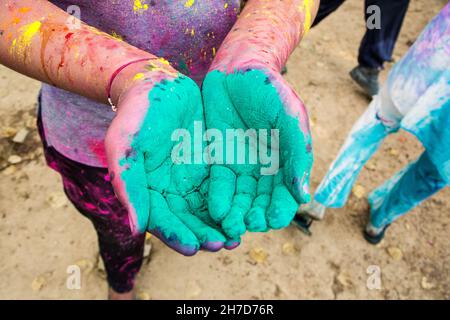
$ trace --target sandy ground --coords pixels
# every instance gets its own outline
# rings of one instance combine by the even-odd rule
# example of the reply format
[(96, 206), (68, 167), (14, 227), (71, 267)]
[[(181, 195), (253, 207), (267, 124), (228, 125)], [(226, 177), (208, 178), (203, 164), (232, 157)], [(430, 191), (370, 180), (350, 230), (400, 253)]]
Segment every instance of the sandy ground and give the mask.
[[(335, 299), (409, 299), (450, 298), (450, 249), (448, 236), (450, 231), (450, 190), (446, 189), (418, 207), (391, 227), (383, 243), (377, 246), (368, 245), (362, 238), (361, 231), (367, 219), (367, 201), (363, 193), (353, 193), (346, 208), (330, 210), (324, 222), (313, 224), (313, 237), (306, 236), (293, 227), (271, 233), (245, 235), (242, 246), (231, 252), (223, 251), (217, 254), (201, 253), (192, 258), (186, 258), (171, 251), (154, 238), (151, 257), (143, 267), (137, 282), (138, 295), (141, 299), (196, 298), (249, 299), (301, 299), (306, 298)], [(59, 176), (45, 166), (34, 123), (35, 103), (40, 84), (5, 68), (0, 67), (0, 224), (0, 298), (26, 299), (105, 299), (107, 288), (103, 272), (97, 267), (98, 251), (95, 233), (89, 222), (78, 213), (62, 194)], [(348, 72), (355, 64), (358, 45), (364, 31), (362, 1), (349, 0), (341, 9), (311, 32), (289, 61), (287, 77), (304, 99), (309, 109), (315, 146), (315, 163), (312, 180), (314, 188), (321, 179), (354, 121), (367, 107), (368, 102), (348, 77)], [(421, 145), (404, 131), (389, 137), (371, 162), (363, 170), (358, 183), (360, 191), (368, 192), (421, 153)], [(436, 14), (446, 1), (440, 0), (414, 0), (411, 4), (395, 53), (396, 60), (403, 55), (430, 18)], [(81, 290), (69, 290), (66, 285), (68, 267), (77, 264), (82, 270)], [(367, 268), (377, 266), (381, 273), (381, 287), (378, 291), (367, 287)], [(31, 131), (23, 144), (14, 144), (11, 137), (23, 127)], [(10, 165), (7, 160), (11, 155), (21, 156), (21, 163)], [(391, 65), (383, 73), (383, 80)]]

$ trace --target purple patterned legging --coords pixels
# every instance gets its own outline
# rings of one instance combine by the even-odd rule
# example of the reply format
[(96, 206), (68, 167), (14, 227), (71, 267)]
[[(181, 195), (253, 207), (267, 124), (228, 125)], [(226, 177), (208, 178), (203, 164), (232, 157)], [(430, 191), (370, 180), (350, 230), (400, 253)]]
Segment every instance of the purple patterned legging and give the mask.
[(116, 292), (123, 293), (132, 290), (135, 278), (142, 264), (145, 238), (145, 234), (139, 235), (133, 235), (130, 230), (127, 211), (121, 204), (115, 195), (109, 177), (107, 169), (88, 166), (69, 159), (52, 147), (47, 145), (41, 120), (39, 114), (37, 122), (39, 133), (43, 143), (45, 159), (49, 167), (61, 174), (65, 193), (77, 210), (92, 222), (97, 233), (100, 251), (107, 274), (108, 283)]

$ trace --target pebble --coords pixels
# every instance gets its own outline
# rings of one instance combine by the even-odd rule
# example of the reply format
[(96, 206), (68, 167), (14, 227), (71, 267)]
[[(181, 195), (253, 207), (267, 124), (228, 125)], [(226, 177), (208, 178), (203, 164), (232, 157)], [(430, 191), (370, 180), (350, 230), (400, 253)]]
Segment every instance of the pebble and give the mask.
[(12, 141), (15, 143), (21, 144), (24, 143), (25, 140), (29, 133), (29, 130), (25, 128), (22, 128), (16, 133)]
[(11, 164), (17, 164), (21, 162), (22, 162), (22, 158), (20, 156), (16, 155), (12, 155), (8, 158), (8, 162)]
[(150, 258), (151, 253), (152, 249), (152, 245), (151, 238), (147, 238), (147, 236), (144, 245), (144, 258)]
[(14, 136), (17, 132), (17, 130), (11, 127), (7, 127), (3, 129), (2, 136), (6, 138), (9, 138)]
[(403, 254), (400, 248), (396, 247), (388, 247), (387, 250), (388, 253), (394, 260), (399, 261), (402, 259), (403, 255)]
[(296, 251), (296, 249), (293, 243), (289, 242), (285, 243), (284, 243), (282, 247), (282, 252), (286, 255), (293, 255)]
[(79, 260), (75, 263), (81, 270), (85, 271), (89, 271), (93, 269), (93, 262), (87, 259), (80, 259), (82, 260)]
[(337, 279), (340, 284), (344, 287), (351, 287), (353, 284), (350, 275), (346, 272), (342, 272), (338, 274)]
[(33, 291), (39, 291), (43, 288), (46, 283), (46, 279), (42, 276), (38, 276), (32, 281), (31, 286)]
[(372, 171), (376, 170), (377, 167), (376, 162), (375, 160), (371, 160), (367, 162), (365, 166), (367, 169)]
[(150, 300), (151, 298), (149, 294), (147, 292), (143, 291), (138, 291), (136, 295), (136, 299), (139, 300)]
[(397, 156), (399, 155), (399, 151), (396, 149), (393, 148), (389, 149), (389, 154), (393, 156)]
[(48, 196), (47, 201), (52, 208), (56, 209), (61, 208), (67, 204), (68, 202), (66, 195), (62, 192), (53, 192)]
[(98, 261), (96, 268), (98, 276), (102, 279), (106, 279), (106, 272), (103, 260), (99, 254), (98, 255), (97, 257)]
[(264, 263), (267, 259), (268, 254), (261, 248), (254, 248), (249, 251), (249, 255), (251, 259), (255, 262), (259, 264)]
[(357, 184), (353, 187), (352, 191), (356, 198), (360, 199), (365, 197), (366, 193), (366, 191), (364, 187), (358, 184)]
[(421, 283), (421, 287), (426, 290), (429, 290), (434, 288), (436, 286), (431, 282), (429, 281), (427, 277), (423, 276), (425, 277), (422, 277)]

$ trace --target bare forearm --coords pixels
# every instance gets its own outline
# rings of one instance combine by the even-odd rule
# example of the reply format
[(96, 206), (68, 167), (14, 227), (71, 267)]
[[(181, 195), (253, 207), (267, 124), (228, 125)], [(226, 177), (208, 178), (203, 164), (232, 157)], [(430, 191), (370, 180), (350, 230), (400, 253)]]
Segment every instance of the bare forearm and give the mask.
[(218, 69), (230, 71), (243, 66), (262, 66), (279, 71), (285, 64), (289, 56), (309, 29), (317, 13), (320, 0), (249, 0), (246, 5), (237, 22), (224, 41), (213, 63), (212, 69)]
[[(39, 80), (102, 102), (107, 102), (107, 89), (111, 78), (119, 68), (133, 61), (144, 59), (156, 59), (156, 57), (81, 22), (77, 28), (72, 28), (68, 20), (71, 16), (46, 0), (7, 0), (0, 3), (0, 62), (14, 70)], [(114, 82), (114, 87), (125, 86), (130, 77), (126, 77), (121, 73)], [(147, 62), (142, 62), (131, 65), (125, 69), (123, 73), (134, 73)], [(113, 94), (113, 99), (117, 99), (117, 89)]]

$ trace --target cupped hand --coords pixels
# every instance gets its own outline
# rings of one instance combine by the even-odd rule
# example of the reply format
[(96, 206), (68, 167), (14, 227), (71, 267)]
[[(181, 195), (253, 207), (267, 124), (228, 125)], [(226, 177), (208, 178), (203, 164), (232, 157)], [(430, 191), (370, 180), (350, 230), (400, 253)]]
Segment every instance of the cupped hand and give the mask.
[[(208, 214), (205, 199), (209, 169), (204, 163), (196, 164), (185, 164), (174, 161), (172, 155), (178, 142), (173, 140), (172, 135), (176, 132), (194, 132), (194, 122), (204, 123), (204, 119), (201, 96), (198, 86), (191, 80), (162, 63), (150, 63), (144, 72), (135, 75), (132, 85), (120, 95), (117, 114), (108, 130), (106, 141), (108, 164), (116, 194), (129, 211), (131, 228), (135, 232), (150, 232), (158, 237), (170, 247), (185, 255), (193, 255), (200, 249), (215, 251), (225, 246), (233, 246), (222, 233)], [(191, 153), (182, 155), (189, 158), (195, 156), (193, 147)]]
[[(208, 205), (211, 217), (220, 224), (228, 237), (237, 238), (246, 231), (264, 231), (286, 227), (291, 222), (299, 205), (310, 200), (309, 189), (309, 176), (312, 165), (312, 150), (308, 116), (303, 103), (294, 91), (279, 73), (260, 67), (242, 67), (230, 72), (215, 70), (209, 72), (203, 84), (202, 91), (207, 130), (216, 129), (222, 133), (224, 158), (222, 162), (216, 158), (212, 150), (216, 147), (212, 138), (209, 148), (213, 160), (210, 175)], [(227, 135), (227, 132), (242, 134), (234, 129), (241, 129), (248, 135), (234, 146), (230, 146), (237, 141), (233, 135)], [(250, 162), (251, 154), (257, 154), (257, 161)], [(245, 155), (244, 165), (238, 159)], [(271, 155), (271, 163), (267, 160), (267, 155)], [(245, 149), (239, 149), (244, 144)]]

